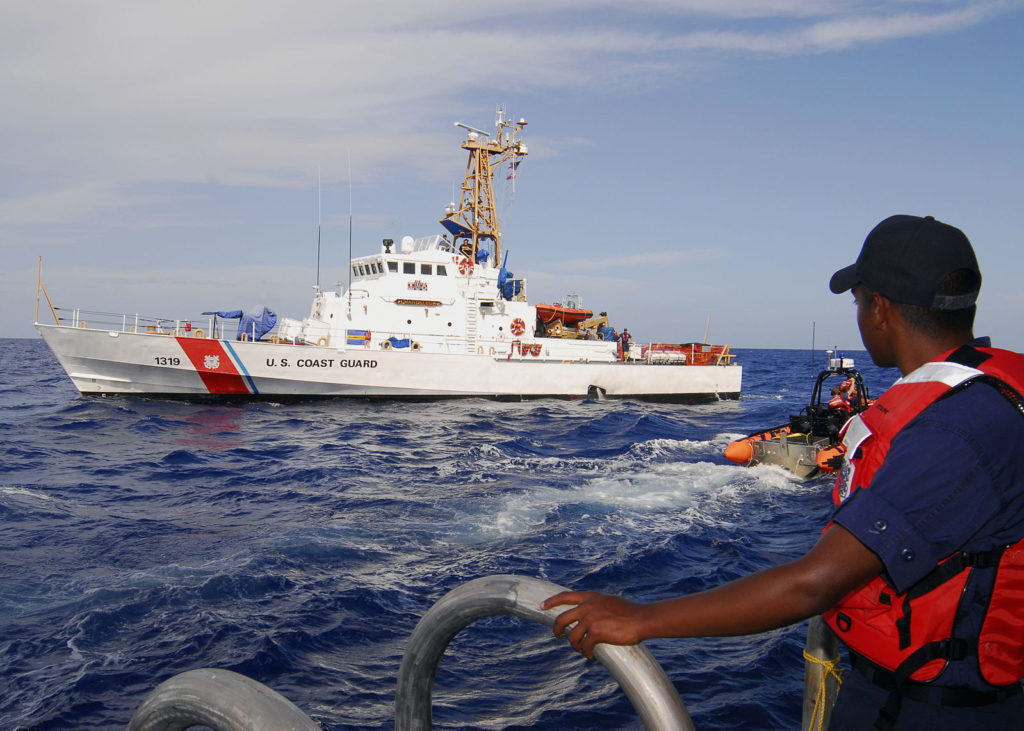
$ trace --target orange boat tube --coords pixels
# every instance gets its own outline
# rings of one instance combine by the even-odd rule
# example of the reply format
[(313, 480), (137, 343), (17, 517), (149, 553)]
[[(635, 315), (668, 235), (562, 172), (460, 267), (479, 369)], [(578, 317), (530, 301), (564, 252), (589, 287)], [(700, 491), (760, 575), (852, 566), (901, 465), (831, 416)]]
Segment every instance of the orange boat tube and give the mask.
[(751, 461), (753, 457), (753, 442), (770, 440), (779, 438), (783, 433), (788, 434), (792, 432), (789, 424), (768, 429), (732, 442), (725, 449), (724, 456), (734, 463), (745, 464)]
[(735, 463), (742, 464), (749, 462), (753, 457), (753, 447), (751, 443), (751, 438), (734, 441), (727, 446), (725, 450), (724, 455), (727, 459)]

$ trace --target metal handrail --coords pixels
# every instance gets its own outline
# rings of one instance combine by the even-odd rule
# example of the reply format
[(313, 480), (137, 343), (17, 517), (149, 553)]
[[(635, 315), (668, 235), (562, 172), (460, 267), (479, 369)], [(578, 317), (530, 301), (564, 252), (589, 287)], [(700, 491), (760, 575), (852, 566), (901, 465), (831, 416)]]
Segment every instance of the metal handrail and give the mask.
[[(432, 689), (440, 660), (448, 644), (463, 629), (480, 618), (497, 615), (512, 615), (552, 627), (561, 609), (540, 610), (540, 601), (565, 589), (550, 582), (517, 575), (493, 575), (467, 582), (442, 597), (422, 618), (411, 635), (399, 669), (395, 705), (395, 731), (424, 731), (432, 727)], [(132, 717), (127, 731), (183, 731), (199, 724), (220, 731), (274, 731), (287, 728), (296, 731), (314, 731), (321, 728), (294, 704), (259, 682), (228, 670), (206, 668), (184, 672), (163, 682), (148, 695)], [(693, 723), (678, 693), (658, 663), (644, 646), (596, 645), (593, 656), (605, 666), (626, 693), (647, 729), (654, 731), (694, 731)], [(806, 645), (807, 656), (802, 728), (827, 729), (838, 688), (838, 677), (828, 669), (838, 658), (838, 639), (818, 616), (809, 622)], [(820, 698), (823, 703), (815, 709), (815, 699)]]
[[(424, 615), (411, 635), (400, 667), (397, 686), (395, 727), (397, 731), (423, 731), (432, 727), (431, 698), (434, 679), (443, 652), (453, 637), (466, 626), (483, 617), (497, 615), (512, 615), (552, 627), (561, 609), (540, 610), (540, 601), (566, 589), (547, 581), (516, 575), (494, 575), (467, 582), (445, 595)], [(668, 677), (647, 649), (641, 645), (621, 646), (597, 644), (593, 656), (607, 668), (632, 702), (647, 729), (655, 730), (692, 731), (694, 727), (685, 706)]]
[(128, 726), (128, 731), (181, 731), (198, 725), (222, 731), (279, 731), (283, 729), (294, 731), (320, 731), (320, 726), (286, 698), (259, 682), (229, 670), (205, 668), (182, 673), (163, 682), (149, 694), (136, 711)]
[(832, 710), (838, 695), (840, 684), (838, 674), (828, 671), (839, 659), (839, 644), (836, 636), (820, 615), (809, 619), (805, 647), (806, 652), (804, 690), (802, 713), (802, 730), (828, 729)]

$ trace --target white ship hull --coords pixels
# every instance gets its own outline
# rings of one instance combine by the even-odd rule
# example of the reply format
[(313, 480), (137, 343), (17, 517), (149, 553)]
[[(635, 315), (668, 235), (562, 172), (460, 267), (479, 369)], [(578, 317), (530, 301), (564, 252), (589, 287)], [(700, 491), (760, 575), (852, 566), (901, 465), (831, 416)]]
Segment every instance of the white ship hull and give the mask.
[(612, 362), (566, 362), (533, 355), (511, 342), (504, 352), (477, 354), (331, 347), (136, 333), (38, 324), (38, 330), (82, 394), (138, 394), (178, 397), (299, 397), (434, 398), (477, 397), (508, 399), (555, 397), (578, 398), (598, 396), (692, 402), (739, 398), (741, 366), (702, 366)]

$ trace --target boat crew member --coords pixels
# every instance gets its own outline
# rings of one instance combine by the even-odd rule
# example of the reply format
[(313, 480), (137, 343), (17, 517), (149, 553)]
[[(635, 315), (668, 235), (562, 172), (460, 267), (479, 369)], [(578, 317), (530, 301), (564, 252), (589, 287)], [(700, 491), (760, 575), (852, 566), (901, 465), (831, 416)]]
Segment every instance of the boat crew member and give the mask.
[(840, 390), (845, 400), (849, 402), (851, 406), (858, 407), (860, 406), (859, 399), (859, 395), (853, 378), (852, 377), (845, 380), (840, 386)]
[(839, 386), (831, 388), (831, 398), (828, 403), (828, 407), (832, 409), (850, 411), (850, 405), (842, 393)]
[(563, 592), (542, 602), (542, 608), (576, 604), (559, 615), (553, 627), (557, 637), (566, 631), (573, 647), (590, 658), (596, 643), (630, 645), (649, 638), (742, 635), (784, 626), (820, 613), (848, 648), (855, 671), (845, 673), (830, 729), (1018, 729), (1024, 710), (1020, 679), (1024, 673), (1024, 422), (1020, 394), (1024, 387), (1024, 356), (991, 347), (988, 338), (973, 338), (973, 324), (981, 276), (971, 244), (960, 230), (929, 217), (892, 216), (871, 230), (855, 263), (834, 273), (829, 285), (835, 294), (853, 290), (861, 339), (876, 365), (898, 368), (904, 376), (845, 428), (846, 456), (834, 492), (836, 506), (830, 522), (810, 552), (792, 562), (769, 568), (701, 593), (645, 604), (594, 592)]
[(624, 328), (619, 337), (619, 341), (622, 354), (622, 360), (627, 360), (631, 341), (631, 337), (628, 331), (628, 328)]

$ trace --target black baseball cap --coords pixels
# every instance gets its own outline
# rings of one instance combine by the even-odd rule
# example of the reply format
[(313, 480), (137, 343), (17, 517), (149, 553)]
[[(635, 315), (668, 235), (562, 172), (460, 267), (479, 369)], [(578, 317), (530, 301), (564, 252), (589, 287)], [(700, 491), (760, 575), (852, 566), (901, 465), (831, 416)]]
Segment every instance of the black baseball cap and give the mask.
[[(929, 216), (896, 215), (883, 220), (868, 234), (856, 262), (834, 273), (828, 286), (833, 293), (842, 293), (861, 283), (893, 301), (931, 309), (948, 310), (965, 309), (975, 304), (981, 284), (981, 275), (972, 246), (963, 231)], [(935, 292), (943, 279), (953, 272), (964, 268), (976, 274), (977, 285), (973, 292), (955, 295), (940, 295)]]

